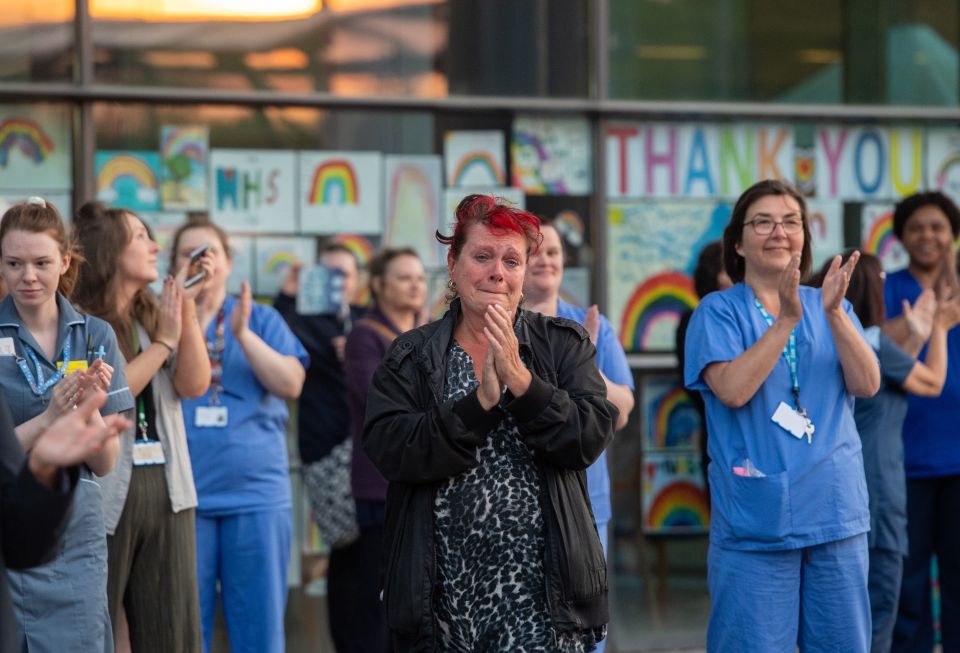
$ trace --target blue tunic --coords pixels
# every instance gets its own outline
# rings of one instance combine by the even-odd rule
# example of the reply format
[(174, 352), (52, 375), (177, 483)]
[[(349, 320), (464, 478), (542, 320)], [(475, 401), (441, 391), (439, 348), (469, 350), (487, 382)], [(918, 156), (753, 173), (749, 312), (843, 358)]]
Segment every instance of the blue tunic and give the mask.
[[(614, 383), (627, 386), (634, 390), (634, 380), (623, 349), (611, 324), (605, 316), (600, 315), (598, 337), (595, 345), (597, 349), (596, 363), (599, 370)], [(605, 450), (587, 470), (587, 478), (591, 504), (598, 527), (601, 531), (611, 518), (610, 483), (606, 452)], [(557, 316), (567, 318), (583, 325), (587, 309), (571, 305), (558, 300)]]
[[(908, 478), (936, 478), (960, 474), (960, 440), (956, 433), (956, 426), (960, 421), (960, 328), (955, 327), (947, 333), (947, 375), (943, 391), (939, 397), (919, 397), (908, 394), (908, 410), (902, 433), (903, 439), (906, 474)], [(888, 320), (902, 315), (902, 301), (907, 300), (912, 304), (922, 291), (921, 285), (907, 269), (887, 275), (884, 290)], [(926, 345), (919, 356), (925, 357)]]
[[(113, 637), (106, 603), (107, 559), (106, 535), (102, 512), (100, 487), (92, 472), (83, 465), (75, 493), (71, 515), (57, 556), (47, 564), (28, 570), (8, 573), (21, 641), (30, 650), (85, 651), (113, 651)], [(86, 361), (88, 345), (95, 351), (103, 344), (105, 360), (114, 370), (107, 401), (100, 411), (104, 416), (133, 408), (133, 399), (127, 386), (123, 362), (112, 327), (100, 319), (80, 313), (59, 293), (57, 299), (59, 314), (56, 360), (49, 360), (28, 330), (22, 325), (12, 297), (7, 297), (0, 306), (0, 337), (11, 338), (16, 350), (16, 356), (0, 356), (0, 381), (16, 425), (21, 424), (44, 412), (52, 395), (53, 386), (39, 397), (33, 393), (16, 362), (18, 357), (27, 357), (26, 348), (31, 347), (41, 365), (46, 379), (55, 374), (69, 338), (72, 361)], [(31, 360), (30, 371), (35, 371)]]
[[(750, 287), (740, 282), (729, 290), (707, 294), (694, 313), (687, 334), (684, 377), (687, 387), (700, 391), (706, 403), (711, 463), (709, 469), (712, 503), (711, 542), (720, 547), (742, 550), (790, 550), (843, 539), (869, 530), (869, 511), (860, 442), (853, 419), (853, 399), (846, 391), (842, 370), (823, 308), (820, 290), (805, 286), (799, 290), (804, 315), (796, 327), (800, 401), (817, 428), (811, 443), (794, 437), (770, 419), (781, 401), (793, 405), (791, 375), (782, 356), (751, 400), (738, 410), (726, 407), (711, 391), (701, 374), (710, 363), (732, 361), (752, 346), (770, 328), (754, 304), (755, 296)], [(747, 477), (734, 474), (734, 467), (743, 467), (747, 458), (764, 477)], [(843, 307), (858, 330), (863, 331), (848, 302)]]

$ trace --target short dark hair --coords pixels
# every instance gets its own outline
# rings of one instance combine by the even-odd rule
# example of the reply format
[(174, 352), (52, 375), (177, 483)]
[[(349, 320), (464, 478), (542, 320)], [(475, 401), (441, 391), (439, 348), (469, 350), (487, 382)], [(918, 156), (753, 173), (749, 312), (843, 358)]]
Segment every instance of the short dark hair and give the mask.
[(702, 249), (698, 257), (697, 264), (693, 274), (694, 287), (698, 297), (702, 298), (711, 292), (718, 290), (717, 277), (723, 269), (723, 250), (722, 243), (718, 240), (709, 243)]
[(339, 242), (333, 241), (329, 241), (323, 245), (320, 252), (320, 257), (321, 257), (327, 254), (340, 253), (348, 254), (354, 261), (358, 269), (362, 266), (355, 252), (345, 245)]
[(893, 227), (896, 237), (901, 240), (906, 224), (915, 212), (922, 207), (930, 205), (935, 206), (943, 211), (949, 221), (953, 237), (956, 238), (960, 232), (960, 210), (950, 198), (940, 191), (930, 191), (913, 194), (903, 199), (895, 207), (893, 218)]
[(745, 272), (745, 259), (735, 250), (741, 241), (748, 209), (756, 201), (767, 196), (788, 196), (795, 200), (800, 208), (803, 226), (804, 241), (801, 254), (800, 270), (802, 279), (809, 276), (812, 266), (812, 255), (811, 236), (805, 200), (796, 188), (784, 180), (767, 179), (754, 184), (740, 195), (736, 203), (729, 222), (723, 233), (723, 252), (724, 268), (734, 283), (743, 281)]
[[(403, 256), (410, 256), (420, 260), (420, 257), (416, 250), (410, 247), (404, 247), (400, 248), (386, 248), (382, 250), (369, 261), (367, 268), (369, 279), (369, 289), (374, 301), (379, 300), (374, 285), (374, 279), (383, 279), (391, 263), (396, 259)], [(340, 251), (338, 248), (329, 251)]]
[[(879, 258), (871, 254), (861, 253), (860, 259), (851, 276), (845, 297), (851, 304), (863, 327), (879, 326), (884, 323), (886, 315), (884, 292), (883, 269)], [(824, 278), (832, 263), (834, 257), (830, 257), (823, 265), (810, 284), (821, 288)], [(842, 255), (841, 263), (845, 264), (856, 249), (848, 249)]]

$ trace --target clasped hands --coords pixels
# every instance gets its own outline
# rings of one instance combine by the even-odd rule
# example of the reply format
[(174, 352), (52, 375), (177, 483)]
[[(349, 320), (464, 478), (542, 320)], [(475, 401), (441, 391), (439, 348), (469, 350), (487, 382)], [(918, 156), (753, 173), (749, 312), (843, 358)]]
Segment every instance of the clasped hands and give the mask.
[(532, 375), (522, 362), (519, 352), (519, 343), (514, 330), (510, 313), (500, 305), (490, 304), (484, 314), (485, 324), (483, 330), (488, 346), (484, 361), (482, 378), (478, 391), (478, 399), (485, 410), (490, 410), (499, 403), (504, 386), (516, 397), (522, 396), (527, 390), (532, 380)]
[(74, 408), (83, 401), (86, 396), (97, 391), (109, 392), (114, 368), (101, 359), (97, 359), (86, 369), (73, 372), (64, 376), (64, 378), (54, 386), (51, 400), (46, 412), (48, 417), (48, 421), (52, 421)]

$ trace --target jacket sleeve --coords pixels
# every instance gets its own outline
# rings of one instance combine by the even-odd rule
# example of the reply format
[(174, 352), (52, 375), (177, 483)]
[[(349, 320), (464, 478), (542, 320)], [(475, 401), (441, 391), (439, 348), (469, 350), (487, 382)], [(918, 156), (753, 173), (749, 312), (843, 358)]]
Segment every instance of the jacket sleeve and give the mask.
[(485, 441), (486, 434), (497, 426), (504, 416), (501, 410), (485, 411), (480, 404), (475, 391), (456, 401), (436, 402), (423, 381), (410, 352), (411, 342), (398, 338), (374, 373), (367, 399), (366, 417), (362, 437), (363, 448), (387, 481), (414, 484), (435, 483), (461, 473), (477, 465), (476, 449)]
[(530, 387), (524, 395), (514, 399), (505, 408), (514, 416), (519, 431), (529, 446), (535, 450), (543, 462), (560, 469), (584, 470), (597, 459), (612, 439), (619, 411), (613, 404), (606, 400), (606, 387), (597, 369), (595, 348), (580, 328), (558, 327), (570, 335), (553, 345), (554, 359), (543, 363), (555, 365), (556, 386), (534, 374)]

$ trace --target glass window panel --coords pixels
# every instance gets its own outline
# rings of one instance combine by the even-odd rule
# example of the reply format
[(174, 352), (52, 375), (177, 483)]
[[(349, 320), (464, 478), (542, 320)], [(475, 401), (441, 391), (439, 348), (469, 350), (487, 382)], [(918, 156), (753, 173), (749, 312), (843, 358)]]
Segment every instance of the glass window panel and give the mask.
[(958, 62), (958, 46), (960, 42), (960, 16), (957, 0), (919, 0), (910, 3), (888, 2), (891, 20), (886, 32), (886, 96), (884, 100), (890, 105), (953, 106), (958, 104), (958, 81), (960, 77)]
[(28, 82), (33, 81), (56, 82), (70, 81), (73, 74), (75, 1), (71, 0), (43, 0), (21, 1), (12, 0), (4, 3), (0, 15), (0, 82)]
[(565, 96), (585, 95), (587, 87), (587, 0), (540, 0), (518, 3), (507, 0), (233, 0), (227, 4), (221, 0), (89, 0), (95, 25), (96, 77), (100, 83), (287, 92), (326, 92), (346, 96), (402, 95), (439, 98), (451, 94), (491, 94)]
[(610, 39), (608, 46), (610, 69), (610, 96), (621, 99), (692, 100), (830, 103), (841, 102), (843, 85), (843, 3), (821, 0), (778, 5), (772, 12), (770, 4), (755, 0), (609, 0)]

